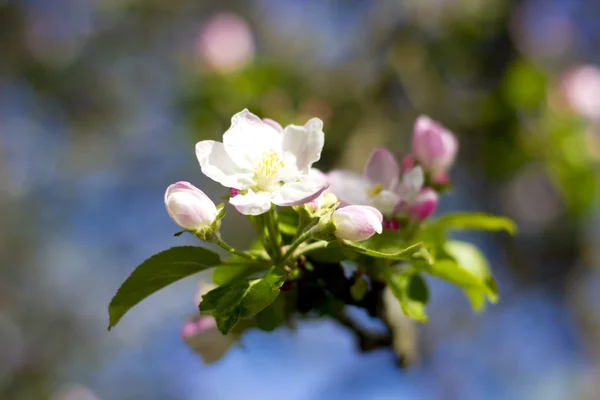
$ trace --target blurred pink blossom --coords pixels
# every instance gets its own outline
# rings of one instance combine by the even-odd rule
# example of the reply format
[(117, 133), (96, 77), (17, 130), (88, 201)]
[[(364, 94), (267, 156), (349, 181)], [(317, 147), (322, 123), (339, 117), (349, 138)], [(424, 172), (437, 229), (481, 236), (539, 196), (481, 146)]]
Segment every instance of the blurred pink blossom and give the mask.
[(255, 47), (252, 33), (248, 24), (244, 19), (234, 14), (226, 13), (221, 13), (213, 15), (204, 25), (199, 32), (196, 44), (196, 50), (202, 61), (210, 69), (222, 72), (228, 72), (242, 68), (251, 61), (255, 53)]
[(597, 65), (583, 65), (573, 68), (564, 75), (561, 81), (561, 91), (569, 107), (575, 112), (583, 117), (594, 120), (600, 119), (600, 69)]

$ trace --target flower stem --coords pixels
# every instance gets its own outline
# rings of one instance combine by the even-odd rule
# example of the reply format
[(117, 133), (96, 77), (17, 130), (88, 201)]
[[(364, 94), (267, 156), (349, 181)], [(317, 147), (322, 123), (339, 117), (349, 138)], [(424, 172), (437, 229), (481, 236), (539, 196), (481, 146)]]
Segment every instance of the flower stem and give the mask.
[(311, 252), (311, 251), (327, 247), (327, 245), (331, 242), (329, 242), (325, 240), (321, 240), (321, 241), (314, 242), (307, 245), (299, 249), (300, 250), (293, 255), (296, 257)]
[(299, 219), (297, 228), (296, 233), (293, 238), (292, 242), (296, 241), (300, 235), (304, 230), (309, 222), (310, 218), (306, 218), (308, 217), (306, 211), (301, 209), (298, 214), (299, 214)]
[(216, 244), (220, 247), (229, 252), (233, 254), (237, 255), (241, 257), (255, 261), (261, 261), (261, 258), (235, 249), (226, 243), (219, 237), (213, 242)]
[(273, 206), (268, 212), (264, 214), (264, 221), (267, 228), (268, 234), (270, 240), (273, 260), (276, 264), (282, 261), (281, 240), (279, 230), (277, 224), (276, 225), (277, 217), (276, 212)]
[(310, 238), (313, 229), (318, 222), (318, 220), (307, 226), (305, 231), (291, 244), (283, 257), (284, 261), (291, 257), (294, 251), (305, 241)]

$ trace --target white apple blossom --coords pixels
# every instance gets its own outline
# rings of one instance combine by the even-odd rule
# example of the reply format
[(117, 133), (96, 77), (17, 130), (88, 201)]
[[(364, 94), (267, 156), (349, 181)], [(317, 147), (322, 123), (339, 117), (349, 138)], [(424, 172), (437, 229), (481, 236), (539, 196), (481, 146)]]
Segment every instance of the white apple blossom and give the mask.
[(393, 216), (397, 211), (400, 204), (410, 201), (418, 194), (424, 182), (424, 174), (421, 167), (415, 167), (407, 171), (401, 176), (399, 166), (394, 156), (386, 149), (380, 148), (373, 151), (366, 165), (362, 175), (350, 171), (340, 170), (331, 171), (328, 175), (329, 190), (335, 194), (343, 204), (360, 205), (368, 205), (374, 207), (387, 217)]
[(412, 203), (418, 195), (423, 187), (425, 179), (423, 169), (419, 166), (409, 169), (403, 173), (400, 181), (395, 190), (396, 194), (400, 197), (402, 203)]
[(324, 134), (322, 130), (322, 121), (317, 118), (310, 119), (304, 126), (289, 125), (281, 132), (274, 128), (272, 123), (266, 123), (246, 109), (233, 116), (231, 127), (223, 134), (223, 143), (210, 140), (202, 141), (196, 144), (196, 152), (202, 171), (205, 175), (227, 187), (239, 190), (239, 194), (230, 198), (230, 203), (241, 213), (247, 215), (259, 215), (268, 211), (272, 204), (283, 206), (291, 206), (307, 203), (318, 197), (328, 186), (316, 185), (307, 177), (313, 163), (319, 160), (324, 142)]

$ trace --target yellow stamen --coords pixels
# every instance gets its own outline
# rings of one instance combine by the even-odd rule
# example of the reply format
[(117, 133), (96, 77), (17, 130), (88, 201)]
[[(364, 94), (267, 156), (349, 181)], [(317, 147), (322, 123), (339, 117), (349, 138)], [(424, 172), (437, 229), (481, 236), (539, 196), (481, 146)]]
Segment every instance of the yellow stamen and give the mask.
[(367, 193), (370, 198), (372, 198), (376, 196), (384, 190), (383, 186), (381, 184), (377, 184), (375, 185), (369, 189), (367, 189)]
[(280, 158), (278, 154), (274, 152), (264, 152), (259, 163), (257, 165), (255, 170), (257, 175), (265, 178), (269, 178), (274, 176), (278, 170), (284, 166), (283, 162)]

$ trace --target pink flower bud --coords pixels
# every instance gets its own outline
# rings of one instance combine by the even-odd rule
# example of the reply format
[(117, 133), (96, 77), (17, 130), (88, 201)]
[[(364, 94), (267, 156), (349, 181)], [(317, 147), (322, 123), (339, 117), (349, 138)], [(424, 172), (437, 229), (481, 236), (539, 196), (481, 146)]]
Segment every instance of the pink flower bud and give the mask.
[(208, 197), (205, 193), (188, 182), (181, 181), (169, 186), (165, 193), (165, 204), (168, 214), (178, 225), (187, 230), (194, 231), (210, 226), (217, 216), (217, 210), (215, 205)]
[(234, 197), (238, 195), (240, 192), (240, 190), (238, 189), (233, 188), (229, 188), (230, 197)]
[(410, 204), (407, 208), (407, 213), (414, 219), (420, 221), (424, 220), (433, 214), (435, 211), (439, 197), (436, 191), (430, 188), (423, 188), (416, 197)]
[(417, 119), (414, 128), (414, 132), (412, 146), (412, 153), (425, 169), (435, 173), (443, 172), (450, 168), (454, 162), (455, 157), (458, 149), (458, 142), (455, 136), (449, 131), (426, 116), (422, 116)]
[(335, 234), (338, 238), (347, 240), (358, 241), (366, 240), (374, 234), (382, 232), (382, 223), (383, 217), (380, 211), (373, 207), (356, 205), (350, 205), (334, 211), (332, 218), (336, 228)]

